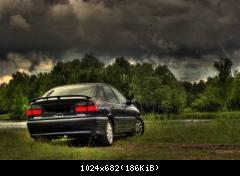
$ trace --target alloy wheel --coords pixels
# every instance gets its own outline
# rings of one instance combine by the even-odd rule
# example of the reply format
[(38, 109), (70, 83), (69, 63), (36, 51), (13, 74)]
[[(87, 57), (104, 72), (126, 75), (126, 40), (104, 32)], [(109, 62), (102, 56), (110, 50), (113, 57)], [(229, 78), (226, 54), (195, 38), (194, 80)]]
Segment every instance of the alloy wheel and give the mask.
[(112, 126), (110, 122), (107, 123), (106, 132), (108, 141), (111, 145), (113, 142), (113, 130)]
[(135, 127), (134, 135), (137, 136), (139, 136), (143, 134), (144, 126), (142, 121), (138, 119), (136, 122)]

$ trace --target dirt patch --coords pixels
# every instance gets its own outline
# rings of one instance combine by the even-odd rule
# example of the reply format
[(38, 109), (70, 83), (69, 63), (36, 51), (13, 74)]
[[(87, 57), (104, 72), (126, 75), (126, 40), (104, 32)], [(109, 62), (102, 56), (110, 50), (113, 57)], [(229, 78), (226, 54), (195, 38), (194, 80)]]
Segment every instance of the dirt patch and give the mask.
[[(141, 148), (141, 150), (146, 151), (157, 151), (161, 149), (165, 149), (178, 150), (184, 149), (189, 150), (207, 150), (214, 151), (220, 154), (227, 154), (236, 153), (236, 152), (240, 153), (240, 145), (236, 145), (218, 144), (174, 144), (170, 143), (168, 144), (158, 144), (153, 146), (136, 144), (127, 145), (127, 147), (125, 146), (114, 146), (114, 150), (122, 151), (126, 151), (127, 152), (135, 150)], [(139, 147), (140, 146), (142, 147)]]
[(222, 154), (231, 155), (236, 154), (240, 154), (240, 150), (235, 150), (237, 149), (233, 150), (216, 150), (216, 154)]
[(234, 145), (220, 144), (169, 144), (169, 147), (174, 148), (190, 149), (194, 149), (205, 150), (203, 149), (210, 150), (220, 150), (218, 151), (225, 150), (223, 151), (228, 150), (239, 150), (240, 152), (240, 145), (238, 144)]

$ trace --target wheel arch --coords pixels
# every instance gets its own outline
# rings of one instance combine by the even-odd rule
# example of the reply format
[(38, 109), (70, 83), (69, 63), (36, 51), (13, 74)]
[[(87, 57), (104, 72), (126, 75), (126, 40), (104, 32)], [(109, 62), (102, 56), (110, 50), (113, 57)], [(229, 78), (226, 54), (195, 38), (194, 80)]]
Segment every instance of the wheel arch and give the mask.
[(115, 122), (114, 117), (110, 114), (108, 117), (108, 121), (109, 119), (112, 124), (115, 132)]

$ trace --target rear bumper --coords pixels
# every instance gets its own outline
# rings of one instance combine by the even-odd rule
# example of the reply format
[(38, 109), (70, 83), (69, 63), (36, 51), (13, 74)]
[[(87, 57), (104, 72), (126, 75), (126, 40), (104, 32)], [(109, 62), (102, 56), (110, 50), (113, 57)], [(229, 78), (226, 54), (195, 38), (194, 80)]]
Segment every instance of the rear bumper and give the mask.
[(86, 118), (76, 118), (47, 120), (29, 121), (27, 122), (27, 126), (30, 133), (31, 137), (52, 136), (62, 136), (67, 135), (71, 137), (75, 137), (83, 135), (92, 136), (104, 135), (105, 131), (106, 123), (108, 122), (108, 118), (102, 117), (88, 117)]

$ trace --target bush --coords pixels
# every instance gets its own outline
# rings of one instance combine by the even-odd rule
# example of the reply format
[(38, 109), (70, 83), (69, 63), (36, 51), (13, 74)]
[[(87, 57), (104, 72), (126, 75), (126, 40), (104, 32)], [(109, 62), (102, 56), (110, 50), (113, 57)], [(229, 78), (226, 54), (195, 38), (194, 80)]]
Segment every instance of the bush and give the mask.
[(188, 107), (186, 108), (184, 108), (183, 112), (186, 113), (191, 113), (195, 111), (191, 108), (189, 107)]
[(222, 103), (221, 93), (221, 89), (217, 87), (211, 86), (209, 86), (205, 91), (205, 92), (201, 94), (199, 98), (194, 101), (191, 105), (191, 108), (195, 110), (195, 111), (208, 112), (217, 112), (224, 109), (222, 108), (224, 107)]
[(26, 120), (27, 118), (26, 113), (25, 113), (28, 107), (28, 101), (27, 97), (23, 95), (23, 93), (19, 90), (21, 89), (16, 89), (16, 91), (13, 97), (12, 103), (10, 109), (10, 113), (9, 113), (11, 121), (12, 120)]

